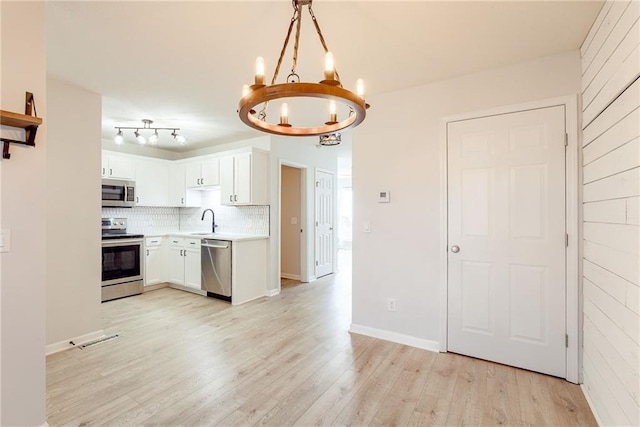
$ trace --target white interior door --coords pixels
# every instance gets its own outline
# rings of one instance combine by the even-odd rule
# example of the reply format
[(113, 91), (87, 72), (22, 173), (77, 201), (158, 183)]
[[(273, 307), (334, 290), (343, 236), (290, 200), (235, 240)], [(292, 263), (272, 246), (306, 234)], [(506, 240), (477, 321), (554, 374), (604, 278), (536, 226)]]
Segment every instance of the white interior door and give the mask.
[(316, 278), (321, 277), (333, 272), (333, 175), (329, 173), (320, 171), (316, 171), (316, 193), (315, 197), (316, 223)]
[(561, 377), (566, 375), (565, 179), (565, 128), (564, 107), (559, 106), (449, 123), (447, 127), (448, 154), (448, 350), (476, 357)]

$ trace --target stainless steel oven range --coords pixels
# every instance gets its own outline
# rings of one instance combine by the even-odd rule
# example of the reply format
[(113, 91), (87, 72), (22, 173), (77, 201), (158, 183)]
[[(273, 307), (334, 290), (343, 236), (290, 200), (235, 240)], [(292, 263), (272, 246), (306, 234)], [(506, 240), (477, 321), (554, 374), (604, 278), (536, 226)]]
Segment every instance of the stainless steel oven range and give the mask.
[(102, 218), (102, 302), (143, 293), (143, 272), (144, 236), (140, 234), (127, 234), (127, 220), (123, 218)]

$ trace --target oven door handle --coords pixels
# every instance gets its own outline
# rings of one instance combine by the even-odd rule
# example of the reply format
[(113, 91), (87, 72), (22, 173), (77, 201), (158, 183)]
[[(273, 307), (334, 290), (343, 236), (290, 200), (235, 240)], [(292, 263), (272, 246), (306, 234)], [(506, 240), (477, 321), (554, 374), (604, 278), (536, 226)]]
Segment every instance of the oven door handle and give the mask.
[(115, 246), (132, 245), (137, 245), (135, 244), (142, 246), (144, 240), (140, 239), (114, 239), (112, 240), (102, 241), (102, 247), (111, 247)]

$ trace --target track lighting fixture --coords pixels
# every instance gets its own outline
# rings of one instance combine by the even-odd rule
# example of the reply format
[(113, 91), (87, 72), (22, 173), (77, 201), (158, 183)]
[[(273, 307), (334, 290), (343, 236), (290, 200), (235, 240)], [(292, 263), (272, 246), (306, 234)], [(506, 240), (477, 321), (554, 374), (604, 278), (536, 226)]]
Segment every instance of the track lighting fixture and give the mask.
[[(182, 145), (186, 144), (186, 138), (176, 132), (181, 128), (174, 128), (150, 127), (153, 121), (148, 119), (142, 119), (143, 127), (136, 127), (116, 126), (117, 133), (114, 139), (114, 142), (119, 145), (124, 142), (124, 136), (122, 130), (134, 130), (134, 135), (137, 141), (140, 145), (144, 145), (148, 143), (155, 146), (159, 140), (159, 130), (164, 130), (171, 131), (171, 136), (173, 136), (176, 141)], [(153, 131), (153, 133), (147, 137), (142, 132)]]

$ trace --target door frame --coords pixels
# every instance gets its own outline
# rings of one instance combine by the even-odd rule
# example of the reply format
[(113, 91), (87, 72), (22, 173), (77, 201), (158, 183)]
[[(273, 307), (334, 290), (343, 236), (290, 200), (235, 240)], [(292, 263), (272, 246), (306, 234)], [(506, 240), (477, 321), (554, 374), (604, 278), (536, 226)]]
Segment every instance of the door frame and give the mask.
[(582, 174), (579, 164), (581, 157), (579, 148), (581, 141), (578, 118), (580, 100), (577, 94), (555, 98), (499, 107), (485, 110), (449, 116), (440, 119), (440, 169), (441, 173), (440, 210), (441, 219), (440, 242), (440, 263), (442, 274), (440, 286), (440, 352), (447, 352), (448, 310), (448, 158), (447, 153), (448, 143), (447, 124), (454, 122), (558, 106), (564, 107), (565, 115), (565, 128), (568, 135), (565, 160), (565, 204), (566, 212), (565, 225), (568, 238), (565, 261), (566, 271), (566, 332), (569, 338), (566, 354), (566, 380), (575, 383), (583, 383), (582, 372), (582, 284), (579, 279), (582, 271), (582, 249), (580, 245), (582, 236), (581, 209), (582, 198), (579, 190)]
[(331, 274), (336, 273), (336, 250), (337, 252), (336, 238), (337, 234), (335, 232), (337, 214), (336, 195), (336, 188), (337, 184), (335, 171), (319, 168), (315, 168), (314, 177), (314, 194), (313, 198), (314, 214), (313, 222), (314, 228), (314, 255), (313, 259), (314, 273), (313, 279), (317, 279), (317, 267), (316, 263), (317, 257), (317, 228), (315, 224), (317, 217), (316, 181), (317, 183), (318, 172), (326, 173), (332, 176), (332, 187), (331, 191), (332, 199), (332, 221), (333, 225), (332, 234), (331, 269)]
[(300, 170), (301, 176), (301, 204), (300, 209), (301, 215), (299, 223), (302, 230), (300, 240), (300, 280), (305, 283), (310, 281), (309, 272), (308, 229), (309, 228), (307, 207), (308, 205), (308, 193), (307, 188), (308, 166), (306, 165), (280, 158), (278, 162), (278, 211), (277, 220), (278, 227), (277, 260), (278, 293), (281, 293), (281, 286), (282, 228), (282, 166), (289, 166)]

